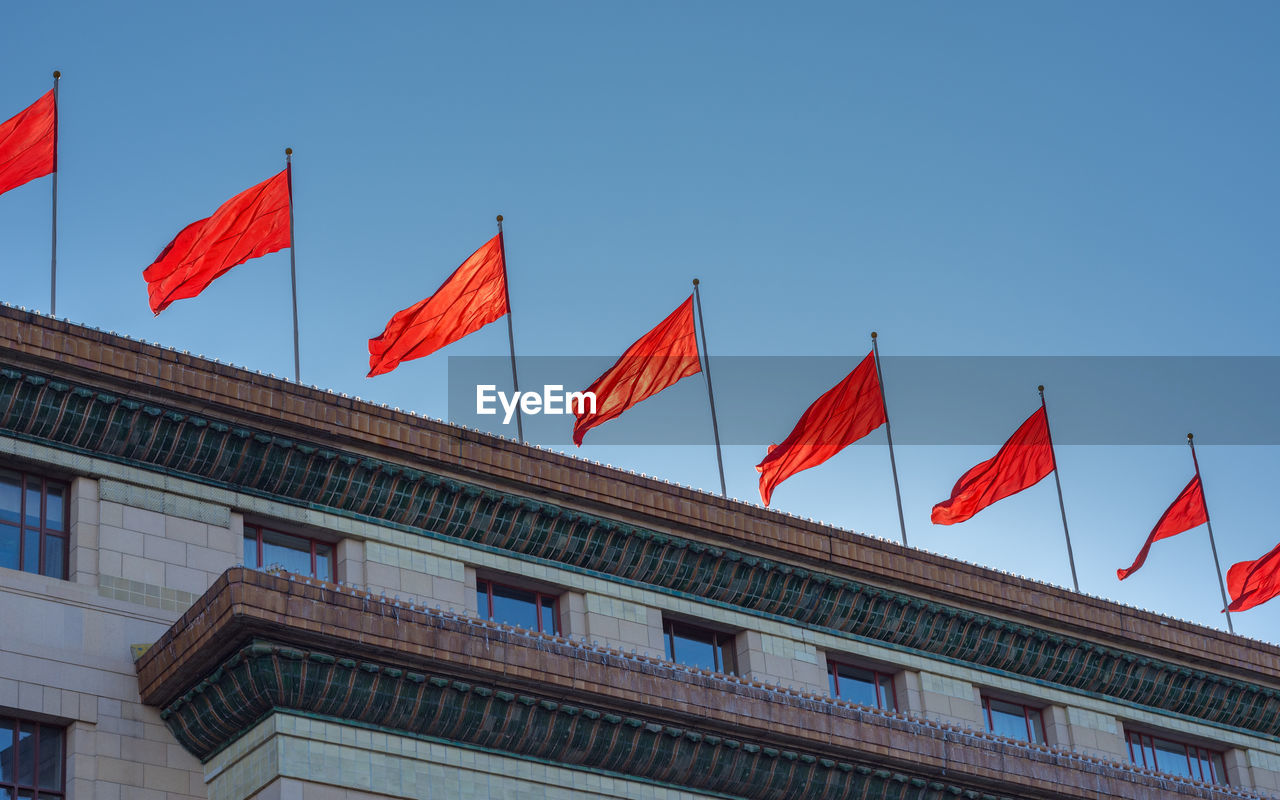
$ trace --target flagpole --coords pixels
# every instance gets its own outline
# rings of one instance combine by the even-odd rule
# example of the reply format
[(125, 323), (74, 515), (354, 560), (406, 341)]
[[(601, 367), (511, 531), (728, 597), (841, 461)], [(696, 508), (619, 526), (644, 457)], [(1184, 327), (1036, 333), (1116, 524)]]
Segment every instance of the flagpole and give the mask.
[(727, 492), (714, 398), (709, 354), (705, 330), (705, 323), (701, 307), (700, 298), (699, 279), (693, 278), (693, 282), (695, 300), (701, 336), (700, 360), (705, 354), (705, 360), (703, 367), (706, 378), (712, 420), (722, 497), (727, 497)]
[(52, 73), (54, 81), (53, 87), (55, 111), (54, 168), (52, 175), (52, 220), (51, 253), (51, 293), (50, 316), (56, 316), (56, 257), (57, 245), (58, 169), (57, 157), (58, 137), (58, 106), (60, 71), (56, 70)]
[[(1220, 587), (1229, 632), (1234, 634), (1230, 613), (1226, 609), (1230, 604), (1223, 579), (1222, 574), (1206, 498), (1204, 502), (1206, 520), (1215, 567)], [(1187, 433), (1187, 441), (1191, 451), (1196, 477), (1201, 478), (1192, 433)], [(1202, 500), (1204, 494), (1202, 478), (1200, 482)]]
[(295, 369), (295, 383), (301, 384), (300, 371), (299, 324), (297, 293), (294, 221), (291, 157), (293, 151), (291, 147), (287, 147), (285, 151), (286, 155), (286, 166), (289, 200), (290, 252), (292, 298), (294, 355)]
[(871, 334), (873, 353), (885, 419), (885, 425), (895, 489), (896, 501), (904, 547), (908, 545), (902, 501), (893, 444), (883, 380), (878, 352), (878, 335), (874, 330)]
[(1055, 481), (1057, 488), (1066, 544), (1073, 581), (1074, 588), (1077, 593), (1080, 591), (1068, 526), (1058, 468), (1056, 461), (1056, 453), (1053, 446), (1051, 430), (1049, 424), (1044, 392), (1046, 388), (1042, 384), (1038, 388), (1045, 416), (1046, 431), (1048, 435)]
[[(513, 386), (516, 398), (520, 398), (514, 346), (513, 318), (507, 275), (507, 264), (505, 252), (505, 241), (503, 229), (503, 217), (500, 213), (496, 218), (499, 234), (500, 253), (502, 258), (504, 291), (507, 309), (507, 315), (511, 365), (513, 380)], [(524, 444), (520, 403), (516, 403), (516, 413), (518, 440)]]

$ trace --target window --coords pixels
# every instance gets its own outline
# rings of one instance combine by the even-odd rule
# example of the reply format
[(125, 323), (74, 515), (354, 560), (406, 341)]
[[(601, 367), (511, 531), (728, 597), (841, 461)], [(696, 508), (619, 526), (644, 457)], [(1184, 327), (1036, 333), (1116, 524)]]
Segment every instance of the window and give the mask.
[(68, 553), (68, 487), (66, 483), (0, 468), (0, 566), (66, 580)]
[(844, 664), (828, 661), (830, 696), (867, 706), (893, 711), (897, 711), (896, 698), (891, 675), (883, 672), (859, 668)]
[(1227, 785), (1223, 754), (1202, 747), (1135, 732), (1128, 732), (1127, 737), (1131, 760), (1137, 765), (1161, 772), (1220, 785)]
[(259, 527), (245, 526), (244, 561), (246, 566), (258, 568), (265, 567), (279, 567), (289, 572), (310, 576), (329, 581), (334, 579), (332, 544)]
[(723, 674), (736, 673), (737, 669), (734, 647), (735, 637), (732, 635), (670, 620), (664, 620), (664, 639), (667, 660), (695, 667), (705, 668)]
[(1023, 704), (990, 698), (983, 696), (983, 704), (988, 731), (1004, 737), (1041, 744), (1045, 743), (1044, 729), (1040, 710)]
[(64, 764), (63, 731), (58, 727), (0, 716), (0, 798), (56, 800), (64, 797)]
[(559, 634), (557, 598), (553, 595), (531, 590), (521, 589), (480, 578), (477, 582), (477, 606), (481, 617), (549, 634)]

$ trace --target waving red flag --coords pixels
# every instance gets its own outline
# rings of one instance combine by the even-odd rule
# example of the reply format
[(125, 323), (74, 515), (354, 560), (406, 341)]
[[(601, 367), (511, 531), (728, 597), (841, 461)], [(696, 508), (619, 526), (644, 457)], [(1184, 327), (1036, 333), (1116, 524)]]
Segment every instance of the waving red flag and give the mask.
[(1232, 599), (1226, 611), (1243, 611), (1266, 602), (1280, 594), (1280, 544), (1277, 547), (1262, 557), (1254, 561), (1239, 562), (1230, 568), (1227, 575), (1227, 587)]
[(252, 258), (268, 254), (290, 246), (290, 196), (289, 173), (288, 169), (224, 202), (210, 217), (189, 224), (164, 248), (154, 262), (144, 270), (151, 308), (157, 315), (174, 301), (197, 296), (215, 279), (234, 267)]
[(1045, 409), (1043, 405), (1025, 421), (994, 457), (977, 465), (964, 474), (955, 484), (950, 498), (934, 506), (930, 519), (936, 524), (952, 524), (965, 521), (987, 506), (1032, 486), (1052, 472), (1055, 466)]
[(587, 430), (622, 415), (626, 410), (686, 377), (699, 373), (701, 369), (694, 324), (692, 295), (657, 326), (640, 338), (604, 373), (585, 391), (596, 396), (596, 410), (592, 413), (581, 406), (573, 412), (577, 418), (572, 438), (579, 447)]
[(821, 464), (849, 445), (862, 438), (887, 421), (873, 353), (869, 354), (848, 376), (821, 396), (809, 406), (786, 439), (779, 445), (771, 445), (765, 458), (755, 467), (760, 474), (759, 487), (763, 503), (768, 507), (773, 490), (783, 481), (801, 471)]
[(50, 90), (33, 104), (0, 125), (0, 194), (40, 177), (53, 173), (56, 169), (57, 127), (57, 111), (54, 91)]
[(387, 324), (382, 334), (369, 340), (370, 364), (369, 377), (389, 372), (405, 361), (425, 356), (469, 334), (509, 313), (502, 236), (500, 232), (466, 259), (433, 295), (395, 314)]
[(1118, 579), (1123, 580), (1136, 571), (1143, 565), (1153, 543), (1158, 540), (1171, 537), (1208, 522), (1208, 515), (1199, 474), (1196, 474), (1163, 514), (1149, 535), (1130, 568), (1117, 570)]

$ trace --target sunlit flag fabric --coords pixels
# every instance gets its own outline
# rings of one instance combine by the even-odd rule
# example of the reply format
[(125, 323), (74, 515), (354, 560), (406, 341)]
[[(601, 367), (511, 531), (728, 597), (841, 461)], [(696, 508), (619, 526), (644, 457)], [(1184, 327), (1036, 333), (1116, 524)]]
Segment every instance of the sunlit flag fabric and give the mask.
[(224, 202), (210, 217), (189, 224), (164, 248), (154, 262), (144, 272), (152, 311), (157, 315), (174, 301), (197, 296), (215, 279), (234, 267), (252, 258), (268, 254), (290, 246), (290, 194), (288, 169)]
[(1051, 473), (1055, 467), (1045, 408), (1042, 406), (1023, 423), (993, 458), (979, 464), (968, 471), (956, 482), (949, 499), (934, 506), (930, 519), (936, 524), (952, 524), (966, 521), (987, 506), (1032, 486)]
[(771, 445), (765, 458), (755, 467), (760, 474), (759, 487), (763, 503), (768, 507), (774, 489), (783, 481), (800, 471), (819, 465), (885, 423), (886, 416), (873, 353), (869, 355), (846, 377), (809, 406), (786, 439), (780, 445)]
[(40, 177), (51, 174), (56, 170), (57, 114), (54, 91), (50, 90), (33, 104), (0, 125), (0, 194)]
[(1228, 570), (1226, 582), (1232, 601), (1226, 611), (1243, 611), (1266, 602), (1280, 594), (1280, 544), (1274, 549), (1257, 560), (1237, 563)]
[(501, 234), (498, 234), (467, 258), (431, 296), (395, 314), (387, 324), (382, 334), (369, 340), (370, 366), (368, 378), (394, 370), (401, 362), (429, 355), (509, 313)]
[(1208, 518), (1200, 477), (1197, 473), (1163, 514), (1149, 535), (1130, 568), (1117, 570), (1118, 579), (1123, 580), (1140, 568), (1144, 563), (1152, 544), (1156, 541), (1177, 535), (1207, 522)]
[(589, 413), (589, 406), (582, 405), (573, 410), (576, 418), (573, 434), (574, 443), (580, 447), (584, 436), (589, 429), (620, 416), (626, 410), (686, 377), (699, 373), (701, 369), (694, 324), (692, 295), (671, 314), (627, 349), (619, 359), (585, 391), (596, 396), (596, 413)]

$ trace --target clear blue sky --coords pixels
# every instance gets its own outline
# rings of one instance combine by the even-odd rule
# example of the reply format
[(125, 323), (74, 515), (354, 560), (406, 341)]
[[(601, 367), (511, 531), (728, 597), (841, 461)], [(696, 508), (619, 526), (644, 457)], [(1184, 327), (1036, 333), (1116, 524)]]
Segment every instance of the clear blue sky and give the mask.
[[(1276, 320), (1280, 114), (1280, 5), (1261, 2), (774, 4), (490, 3), (452, 7), (420, 3), (20, 4), (8, 10), (0, 37), (0, 118), (8, 118), (49, 88), (51, 69), (62, 69), (59, 316), (281, 375), (292, 374), (287, 251), (247, 263), (153, 319), (140, 272), (181, 227), (283, 167), (283, 147), (293, 146), (304, 382), (444, 417), (448, 355), (504, 354), (506, 326), (494, 325), (437, 355), (368, 381), (366, 343), (395, 311), (424, 297), (505, 218), (517, 344), (521, 355), (615, 355), (677, 305), (700, 276), (712, 352), (718, 355), (848, 355), (851, 369), (878, 329), (885, 355), (1280, 355)], [(1170, 447), (1063, 447), (1058, 457), (1084, 591), (1212, 625), (1224, 625), (1204, 528), (1156, 545), (1144, 569), (1122, 584), (1114, 578), (1192, 472), (1182, 436), (1206, 422), (1191, 418), (1168, 432)], [(1052, 480), (950, 528), (929, 525), (929, 507), (994, 446), (911, 447), (898, 452), (910, 535), (919, 547), (1060, 584), (1070, 583)], [(1262, 555), (1280, 540), (1273, 514), (1280, 446), (1203, 447), (1200, 462), (1224, 565)], [(889, 538), (899, 536), (882, 432), (777, 490), (776, 508)], [(0, 300), (48, 309), (48, 178), (0, 196)], [(718, 486), (710, 448), (584, 446), (581, 455), (711, 490)], [(707, 415), (702, 386), (692, 379), (648, 403), (645, 415)], [(730, 495), (754, 500), (760, 446), (727, 450)], [(1280, 601), (1235, 617), (1239, 632), (1275, 642)], [(1035, 408), (1037, 375), (1027, 375), (1025, 397), (992, 397), (1012, 428)], [(763, 437), (780, 441), (804, 408), (799, 405)], [(938, 391), (981, 400), (983, 385), (944, 385)], [(842, 377), (835, 372), (812, 385), (813, 397)]]

